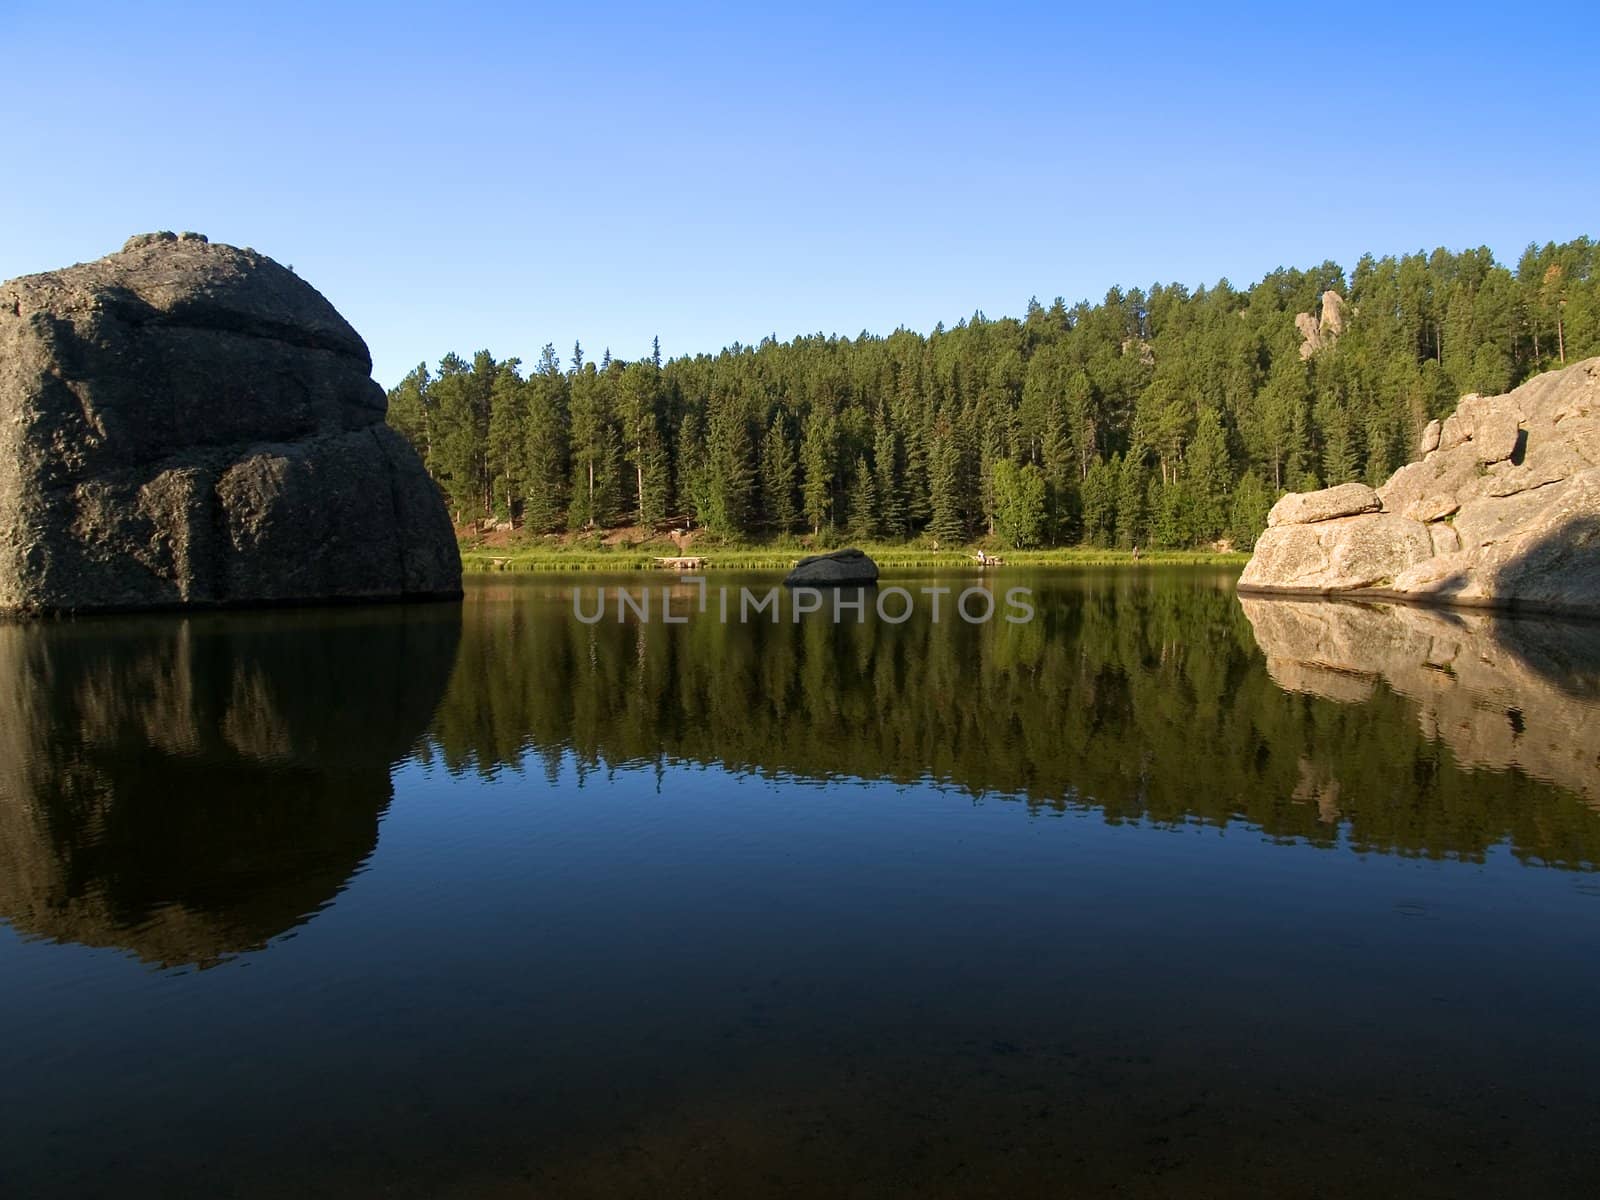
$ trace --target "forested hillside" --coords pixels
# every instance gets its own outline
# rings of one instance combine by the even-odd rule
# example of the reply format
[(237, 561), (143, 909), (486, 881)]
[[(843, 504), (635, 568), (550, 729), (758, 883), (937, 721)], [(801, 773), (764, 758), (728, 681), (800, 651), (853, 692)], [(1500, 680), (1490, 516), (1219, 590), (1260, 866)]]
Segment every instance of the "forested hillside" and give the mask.
[(1362, 259), (1348, 278), (1337, 264), (1276, 271), (1252, 287), (1113, 289), (1099, 304), (1031, 303), (1022, 318), (989, 319), (979, 312), (952, 328), (844, 338), (819, 334), (690, 357), (588, 360), (579, 346), (564, 363), (549, 344), (533, 368), (480, 351), (470, 361), (448, 353), (433, 371), (422, 364), (390, 393), (390, 422), (416, 445), (462, 521), (509, 517), (533, 533), (652, 523), (681, 515), (726, 536), (832, 532), (860, 540), (927, 536), (947, 544), (989, 535), (1014, 546), (1066, 544), (1186, 546), (1226, 539), (1248, 548), (1276, 494), (1361, 478), (1376, 484), (1407, 460), (1422, 425), (1468, 392), (1499, 393), (1539, 371), (1600, 352), (1600, 296), (1596, 243), (1588, 239), (1529, 248), (1511, 271), (1484, 249)]

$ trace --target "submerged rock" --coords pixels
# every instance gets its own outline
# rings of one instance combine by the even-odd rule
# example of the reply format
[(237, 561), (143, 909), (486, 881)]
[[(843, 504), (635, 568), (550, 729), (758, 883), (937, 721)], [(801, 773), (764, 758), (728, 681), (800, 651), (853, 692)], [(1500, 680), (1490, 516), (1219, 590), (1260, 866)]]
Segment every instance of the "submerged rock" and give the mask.
[(445, 504), (412, 448), (385, 424), (386, 400), (361, 337), (315, 289), (280, 264), (251, 250), (212, 244), (199, 235), (142, 234), (105, 259), (0, 284), (0, 610), (42, 612), (460, 596), (460, 560)]
[(878, 567), (872, 559), (858, 548), (846, 548), (826, 554), (803, 558), (793, 569), (784, 581), (785, 586), (829, 587), (874, 584), (878, 578)]
[(1501, 397), (1466, 396), (1447, 420), (1432, 423), (1423, 431), (1421, 460), (1403, 467), (1374, 493), (1357, 483), (1279, 500), (1238, 585), (1245, 592), (1356, 593), (1453, 605), (1518, 608), (1557, 612), (1600, 613), (1600, 357), (1540, 375)]

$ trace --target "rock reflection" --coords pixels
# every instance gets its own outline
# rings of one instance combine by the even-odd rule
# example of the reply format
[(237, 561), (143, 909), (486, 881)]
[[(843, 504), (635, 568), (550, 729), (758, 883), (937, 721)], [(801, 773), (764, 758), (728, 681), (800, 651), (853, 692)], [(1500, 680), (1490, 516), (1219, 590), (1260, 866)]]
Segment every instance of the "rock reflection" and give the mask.
[[(1421, 734), (1446, 746), (1462, 766), (1500, 770), (1513, 768), (1572, 791), (1600, 808), (1600, 626), (1586, 623), (1348, 602), (1248, 598), (1239, 600), (1266, 657), (1268, 674), (1283, 689), (1348, 704), (1369, 701), (1381, 686), (1414, 702)], [(1327, 783), (1305, 785), (1326, 792)]]
[(55, 624), (0, 624), (0, 916), (25, 935), (125, 949), (154, 964), (207, 964), (259, 945), (308, 918), (335, 897), (375, 846), (379, 819), (391, 797), (390, 768), (422, 735), (446, 685), (459, 641), (459, 614), (451, 607), (339, 612), (110, 619)]

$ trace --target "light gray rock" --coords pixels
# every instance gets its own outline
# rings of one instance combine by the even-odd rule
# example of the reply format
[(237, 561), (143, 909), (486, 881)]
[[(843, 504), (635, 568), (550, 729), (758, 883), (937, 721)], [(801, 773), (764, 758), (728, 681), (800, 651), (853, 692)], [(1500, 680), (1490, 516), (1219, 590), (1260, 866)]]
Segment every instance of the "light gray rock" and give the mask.
[(1600, 613), (1600, 361), (1599, 357), (1536, 377), (1503, 397), (1467, 396), (1437, 430), (1438, 444), (1429, 451), (1433, 426), (1423, 435), (1424, 458), (1400, 469), (1376, 492), (1382, 510), (1326, 520), (1319, 518), (1333, 489), (1281, 499), (1240, 580), (1241, 590), (1260, 592), (1359, 592), (1461, 606), (1521, 608), (1555, 612)]
[(1266, 530), (1257, 541), (1256, 550), (1238, 582), (1242, 590), (1274, 590), (1321, 593), (1351, 588), (1371, 587), (1388, 583), (1405, 570), (1430, 558), (1434, 550), (1427, 525), (1395, 514), (1375, 513), (1298, 525), (1282, 525)]
[(1346, 303), (1337, 291), (1329, 289), (1323, 293), (1321, 299), (1320, 316), (1309, 313), (1296, 314), (1295, 324), (1302, 340), (1299, 353), (1302, 360), (1309, 359), (1320, 350), (1335, 343), (1344, 330)]
[(460, 559), (443, 500), (411, 447), (385, 424), (386, 400), (361, 337), (313, 287), (269, 258), (189, 234), (141, 234), (106, 259), (0, 284), (0, 611), (49, 612), (460, 596)]
[(1439, 449), (1417, 462), (1401, 468), (1376, 490), (1384, 511), (1405, 513), (1422, 520), (1437, 519), (1422, 513), (1437, 513), (1441, 518), (1459, 507), (1462, 494), (1478, 482), (1481, 476), (1481, 464), (1470, 446), (1462, 444), (1450, 449)]
[(876, 583), (879, 574), (877, 564), (859, 548), (846, 548), (830, 553), (802, 558), (783, 581), (786, 587), (826, 587), (868, 585)]
[(1291, 493), (1284, 496), (1274, 505), (1268, 516), (1268, 527), (1286, 524), (1306, 524), (1369, 512), (1376, 512), (1383, 506), (1376, 492), (1364, 484), (1352, 482), (1310, 493)]
[(1437, 418), (1429, 421), (1425, 427), (1421, 436), (1420, 447), (1420, 454), (1425, 456), (1438, 448), (1441, 440), (1442, 424)]
[(1311, 313), (1300, 313), (1295, 316), (1296, 328), (1302, 340), (1299, 350), (1300, 358), (1306, 360), (1312, 357), (1322, 346), (1320, 327), (1316, 318)]
[(1502, 403), (1500, 398), (1490, 398), (1471, 393), (1461, 399), (1455, 412), (1442, 423), (1439, 449), (1446, 451), (1471, 443), (1478, 462), (1487, 464), (1510, 458), (1516, 449), (1522, 417), (1519, 405)]
[(1338, 338), (1344, 330), (1345, 318), (1345, 301), (1341, 294), (1335, 290), (1329, 289), (1322, 294), (1319, 330), (1324, 344), (1330, 344)]

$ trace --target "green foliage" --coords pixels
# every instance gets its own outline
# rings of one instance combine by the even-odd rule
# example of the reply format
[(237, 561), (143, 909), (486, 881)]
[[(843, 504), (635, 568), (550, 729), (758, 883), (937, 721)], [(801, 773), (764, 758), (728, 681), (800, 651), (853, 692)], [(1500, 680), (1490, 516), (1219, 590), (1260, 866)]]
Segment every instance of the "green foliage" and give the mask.
[[(419, 366), (390, 393), (390, 423), (415, 445), (462, 521), (508, 509), (533, 530), (584, 529), (686, 513), (728, 536), (861, 525), (859, 496), (869, 475), (880, 536), (957, 543), (986, 530), (1000, 533), (1003, 481), (1035, 467), (1046, 488), (1042, 544), (1205, 545), (1221, 536), (1249, 545), (1274, 494), (1361, 478), (1376, 484), (1409, 459), (1425, 421), (1448, 413), (1465, 391), (1501, 392), (1539, 371), (1600, 352), (1600, 278), (1594, 241), (1529, 246), (1512, 272), (1483, 249), (1361, 259), (1348, 278), (1336, 264), (1274, 271), (1253, 286), (1114, 288), (1098, 303), (1031, 305), (1022, 320), (974, 315), (951, 328), (845, 338), (814, 335), (662, 361), (658, 344), (636, 362), (586, 361), (580, 346), (564, 366), (548, 346), (532, 376), (522, 381), (513, 360), (447, 355), (433, 374)], [(1304, 357), (1296, 314), (1318, 321), (1326, 290), (1345, 292), (1342, 332)]]
[(538, 533), (555, 531), (564, 524), (570, 496), (570, 420), (568, 380), (560, 366), (553, 345), (545, 344), (537, 370), (528, 382), (526, 445), (524, 455), (527, 488), (523, 516), (527, 527)]
[(798, 525), (799, 511), (796, 503), (797, 463), (781, 409), (774, 413), (762, 446), (761, 465), (761, 482), (762, 496), (768, 525), (779, 534), (792, 533)]
[(960, 453), (954, 433), (947, 427), (934, 433), (930, 470), (930, 501), (931, 517), (928, 531), (938, 541), (946, 543), (961, 542), (967, 533), (961, 507)]
[(815, 533), (820, 533), (824, 525), (832, 522), (834, 482), (837, 469), (837, 423), (831, 409), (820, 405), (813, 408), (806, 423), (801, 455), (804, 479), (802, 491), (804, 515)]
[(878, 495), (872, 471), (864, 456), (858, 456), (855, 463), (849, 522), (849, 533), (852, 540), (867, 541), (877, 538), (880, 534)]
[(1230, 503), (1226, 536), (1236, 549), (1246, 550), (1253, 549), (1256, 539), (1266, 526), (1266, 520), (1276, 493), (1268, 487), (1255, 470), (1246, 472), (1235, 485)]
[(1040, 544), (1046, 532), (1048, 520), (1047, 487), (1043, 472), (1033, 464), (1018, 465), (1002, 458), (995, 466), (994, 477), (996, 533), (1010, 546), (1021, 548)]

